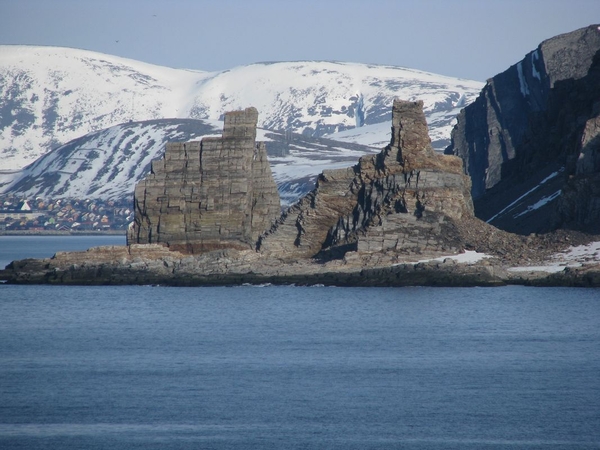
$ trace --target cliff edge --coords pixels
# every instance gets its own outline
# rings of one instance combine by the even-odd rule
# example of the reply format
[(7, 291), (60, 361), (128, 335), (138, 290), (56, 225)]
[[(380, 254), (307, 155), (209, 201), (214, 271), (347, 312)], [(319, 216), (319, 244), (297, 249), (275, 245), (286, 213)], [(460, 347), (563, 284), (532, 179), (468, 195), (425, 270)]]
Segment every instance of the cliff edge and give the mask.
[(512, 67), (488, 80), (476, 101), (461, 111), (451, 137), (452, 142), (445, 152), (463, 158), (465, 172), (471, 177), (476, 216), (504, 230), (524, 234), (549, 231), (560, 228), (600, 233), (600, 25), (592, 25), (581, 29), (546, 40)]

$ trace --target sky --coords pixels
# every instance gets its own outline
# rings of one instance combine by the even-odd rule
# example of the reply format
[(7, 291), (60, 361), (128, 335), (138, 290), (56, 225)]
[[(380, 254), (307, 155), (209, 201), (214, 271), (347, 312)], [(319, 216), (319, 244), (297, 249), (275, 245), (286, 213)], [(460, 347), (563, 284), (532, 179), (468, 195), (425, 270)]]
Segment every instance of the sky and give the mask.
[(455, 77), (483, 81), (515, 64), (544, 40), (600, 21), (600, 0), (124, 0), (0, 0), (0, 44), (48, 45), (85, 49), (175, 68), (219, 71), (256, 62), (275, 61), (324, 60), (400, 66)]

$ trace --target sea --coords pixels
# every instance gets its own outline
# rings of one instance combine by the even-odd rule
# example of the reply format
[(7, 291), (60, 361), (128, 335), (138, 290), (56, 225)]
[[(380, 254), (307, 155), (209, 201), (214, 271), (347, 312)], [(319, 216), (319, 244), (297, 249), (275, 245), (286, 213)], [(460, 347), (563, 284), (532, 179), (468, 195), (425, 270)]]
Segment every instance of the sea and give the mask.
[[(578, 449), (600, 449), (600, 289), (509, 287), (489, 288), (368, 288), (277, 286), (245, 286), (180, 288), (153, 286), (28, 286), (0, 284), (0, 449)], [(45, 256), (61, 249), (77, 250), (96, 245), (124, 244), (124, 237), (0, 237), (0, 261), (21, 256)]]

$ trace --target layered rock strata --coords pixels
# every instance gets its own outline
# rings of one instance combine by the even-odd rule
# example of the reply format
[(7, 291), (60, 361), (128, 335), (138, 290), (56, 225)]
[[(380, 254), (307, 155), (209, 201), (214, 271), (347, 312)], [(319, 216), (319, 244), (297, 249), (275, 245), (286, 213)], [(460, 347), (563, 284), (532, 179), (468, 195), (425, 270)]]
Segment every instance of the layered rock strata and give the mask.
[(319, 254), (326, 257), (343, 255), (346, 251), (379, 252), (389, 251), (407, 254), (434, 252), (459, 252), (463, 248), (451, 220), (473, 215), (469, 178), (463, 174), (460, 158), (438, 155), (433, 151), (421, 102), (394, 100), (392, 116), (392, 138), (390, 143), (381, 153), (362, 157), (356, 166), (346, 169), (324, 171), (319, 178), (315, 189), (285, 213), (268, 232), (261, 236), (258, 247), (261, 252), (290, 259), (313, 257)]
[(476, 101), (462, 110), (452, 134), (452, 142), (445, 152), (463, 158), (465, 171), (471, 176), (472, 192), (477, 216), (505, 230), (527, 234), (534, 232), (544, 232), (560, 227), (600, 232), (600, 198), (597, 194), (600, 189), (599, 127), (600, 95), (600, 26), (593, 25), (545, 41), (512, 67), (488, 80)]
[(491, 286), (504, 284), (504, 271), (490, 264), (467, 265), (457, 264), (452, 260), (417, 263), (406, 263), (392, 264), (389, 260), (375, 264), (354, 258), (332, 261), (322, 264), (307, 260), (284, 264), (280, 259), (268, 258), (252, 250), (236, 250), (231, 248), (197, 255), (187, 255), (156, 244), (115, 247), (97, 247), (84, 252), (58, 253), (52, 258), (39, 260), (25, 260), (12, 262), (4, 271), (0, 270), (0, 280), (6, 279), (15, 284), (51, 284), (96, 285), (100, 284), (121, 285), (134, 285), (157, 284), (174, 286), (237, 285), (245, 283), (259, 284), (268, 283), (278, 284), (358, 286), (403, 286), (424, 285), (449, 286)]
[[(15, 284), (127, 285), (207, 286), (273, 283), (279, 284), (352, 286), (494, 286), (509, 284), (560, 286), (600, 287), (600, 264), (588, 264), (554, 273), (537, 270), (512, 272), (502, 259), (490, 258), (471, 263), (460, 263), (450, 258), (420, 261), (416, 257), (411, 261), (402, 260), (381, 254), (362, 255), (358, 252), (349, 253), (342, 259), (325, 262), (302, 260), (293, 263), (267, 257), (252, 250), (225, 249), (197, 255), (187, 255), (158, 244), (135, 244), (130, 246), (98, 247), (82, 252), (60, 252), (51, 258), (14, 261), (4, 270), (0, 270), (0, 279)], [(534, 254), (537, 246), (547, 244), (534, 238), (522, 243), (524, 251)], [(505, 255), (511, 252), (513, 235), (507, 234), (499, 239), (509, 241), (507, 247), (494, 247)], [(480, 228), (482, 222), (474, 220), (469, 231), (487, 231)], [(473, 244), (473, 235), (468, 240)]]
[[(511, 272), (508, 268), (518, 263), (538, 264), (552, 252), (574, 244), (577, 236), (525, 237), (503, 232), (473, 217), (469, 179), (463, 172), (461, 162), (457, 157), (437, 155), (431, 148), (421, 102), (407, 102), (396, 100), (393, 108), (392, 141), (379, 155), (362, 157), (355, 167), (322, 173), (315, 189), (285, 213), (259, 238), (255, 249), (257, 230), (268, 227), (267, 218), (273, 204), (260, 147), (252, 153), (253, 164), (234, 150), (253, 148), (252, 110), (228, 116), (222, 139), (173, 145), (148, 179), (136, 189), (137, 219), (129, 246), (93, 248), (85, 252), (59, 253), (50, 259), (16, 261), (0, 272), (0, 279), (13, 283), (102, 284), (224, 285), (251, 283), (343, 285), (348, 286), (491, 286), (508, 283), (557, 285), (600, 286), (600, 265), (593, 264), (551, 275), (542, 271)], [(464, 249), (476, 250), (489, 256), (474, 263), (458, 263), (450, 256)], [(132, 243), (133, 238), (150, 241), (159, 243)]]
[(230, 112), (225, 115), (223, 134), (220, 138), (204, 138), (201, 142), (168, 143), (164, 159), (153, 161), (151, 174), (137, 185), (134, 193), (135, 217), (133, 226), (128, 235), (128, 242), (134, 244), (163, 243), (173, 250), (195, 253), (224, 248), (254, 248), (258, 237), (280, 214), (280, 203), (277, 188), (272, 176), (264, 144), (255, 142), (258, 113), (254, 107), (242, 111)]

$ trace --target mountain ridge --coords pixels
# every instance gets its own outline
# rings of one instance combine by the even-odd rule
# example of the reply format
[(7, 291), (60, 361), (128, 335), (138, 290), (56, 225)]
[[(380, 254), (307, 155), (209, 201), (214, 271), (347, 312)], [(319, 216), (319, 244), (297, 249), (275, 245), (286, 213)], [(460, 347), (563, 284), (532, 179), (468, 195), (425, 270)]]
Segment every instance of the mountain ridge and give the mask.
[[(473, 100), (484, 83), (458, 79), (407, 68), (343, 62), (285, 62), (257, 63), (217, 72), (170, 68), (91, 51), (59, 47), (2, 45), (0, 52), (0, 170), (14, 170), (23, 168), (47, 152), (83, 135), (125, 122), (169, 118), (220, 119), (225, 112), (253, 106), (260, 111), (259, 126), (266, 129), (298, 133), (317, 137), (355, 127), (357, 108), (361, 106), (364, 126), (389, 122), (389, 108), (395, 96), (411, 100), (423, 99), (435, 148), (441, 151), (448, 142), (454, 118), (461, 106)], [(382, 143), (387, 139), (380, 136), (372, 142)]]
[[(23, 169), (11, 171), (0, 172), (0, 193), (9, 193), (29, 198), (92, 198), (104, 200), (124, 200), (132, 197), (135, 184), (149, 173), (152, 160), (163, 158), (167, 142), (197, 141), (208, 136), (221, 136), (222, 122), (196, 119), (154, 119), (140, 122), (129, 122), (85, 135), (51, 151)], [(291, 203), (311, 189), (321, 170), (350, 166), (362, 155), (381, 150), (353, 143), (335, 141), (323, 138), (315, 138), (293, 133), (282, 133), (258, 128), (258, 140), (265, 142), (270, 164), (284, 205)]]

